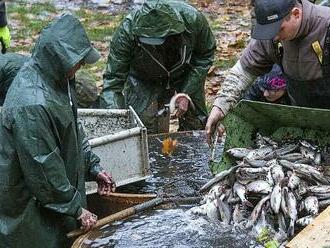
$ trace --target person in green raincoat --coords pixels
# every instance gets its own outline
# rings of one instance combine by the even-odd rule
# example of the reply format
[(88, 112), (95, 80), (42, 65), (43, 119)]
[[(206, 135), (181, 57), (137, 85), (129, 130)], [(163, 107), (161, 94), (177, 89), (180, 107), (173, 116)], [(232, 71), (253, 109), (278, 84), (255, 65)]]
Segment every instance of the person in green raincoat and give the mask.
[(7, 92), (11, 84), (19, 70), (28, 59), (28, 57), (26, 56), (14, 53), (8, 53), (4, 54), (0, 54), (0, 106), (3, 105), (5, 98)]
[[(5, 54), (0, 54), (0, 106), (4, 104), (5, 97), (10, 86), (16, 75), (20, 69), (29, 58), (29, 56), (13, 53), (7, 53)], [(78, 107), (83, 108), (97, 108), (99, 96), (97, 87), (95, 83), (95, 80), (88, 72), (79, 70), (76, 74), (73, 82), (70, 83), (74, 84), (77, 98)]]
[(77, 124), (77, 113), (75, 97), (75, 93), (69, 79), (73, 78), (76, 71), (85, 63), (94, 63), (99, 59), (100, 55), (92, 46), (81, 23), (73, 15), (65, 14), (56, 19), (43, 30), (34, 48), (31, 58), (25, 63), (16, 76), (9, 89), (0, 116), (0, 247), (27, 247), (36, 248), (69, 247), (70, 243), (65, 234), (80, 225), (82, 229), (89, 230), (96, 222), (96, 216), (86, 209), (85, 180), (97, 180), (99, 194), (109, 195), (115, 186), (109, 174), (103, 170), (99, 163), (99, 158), (93, 153), (81, 129)]
[[(100, 108), (123, 108), (131, 105), (147, 127), (149, 132), (158, 132), (160, 124), (157, 119), (161, 114), (165, 104), (169, 103), (172, 96), (176, 93), (185, 93), (176, 98), (175, 105), (178, 109), (176, 116), (179, 120), (180, 130), (203, 129), (207, 118), (207, 111), (205, 103), (204, 88), (205, 80), (208, 71), (213, 62), (214, 53), (216, 45), (215, 40), (207, 21), (203, 14), (193, 7), (182, 1), (148, 0), (139, 9), (135, 10), (126, 17), (114, 34), (111, 42), (107, 65), (104, 77), (104, 84), (100, 99)], [(191, 98), (192, 104), (188, 99)]]

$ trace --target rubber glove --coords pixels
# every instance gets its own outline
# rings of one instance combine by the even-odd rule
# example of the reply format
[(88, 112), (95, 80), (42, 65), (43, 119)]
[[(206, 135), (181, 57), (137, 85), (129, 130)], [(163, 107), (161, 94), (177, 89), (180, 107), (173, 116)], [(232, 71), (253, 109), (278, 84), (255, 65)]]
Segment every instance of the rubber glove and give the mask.
[(2, 47), (2, 52), (4, 53), (6, 49), (8, 49), (10, 46), (11, 36), (9, 30), (7, 26), (3, 26), (5, 27), (0, 27), (0, 39)]

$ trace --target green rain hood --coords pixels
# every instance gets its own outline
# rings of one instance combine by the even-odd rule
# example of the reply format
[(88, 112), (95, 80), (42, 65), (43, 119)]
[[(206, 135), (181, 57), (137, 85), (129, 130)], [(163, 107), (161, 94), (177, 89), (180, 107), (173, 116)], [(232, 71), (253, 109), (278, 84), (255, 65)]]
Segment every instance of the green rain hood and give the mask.
[(85, 165), (90, 156), (90, 151), (84, 152), (83, 143), (83, 135), (77, 125), (74, 92), (70, 93), (65, 74), (75, 65), (82, 60), (92, 47), (80, 22), (70, 14), (65, 14), (55, 20), (43, 30), (36, 44), (31, 58), (19, 71), (8, 91), (0, 119), (0, 247), (29, 247), (34, 248), (43, 247), (66, 247), (70, 245), (64, 236), (66, 232), (76, 227), (76, 218), (80, 215), (82, 207), (86, 207), (84, 183), (86, 176), (94, 179), (100, 168), (96, 159), (91, 167)]
[[(131, 104), (138, 114), (142, 113), (150, 103), (151, 96), (156, 95), (168, 88), (187, 94), (191, 97), (197, 109), (199, 115), (207, 116), (207, 111), (205, 106), (204, 89), (205, 80), (208, 70), (212, 64), (215, 50), (215, 40), (205, 16), (193, 7), (182, 1), (149, 0), (145, 2), (142, 7), (134, 11), (125, 18), (120, 26), (116, 31), (111, 42), (106, 71), (104, 75), (104, 87), (101, 96), (101, 107), (108, 108), (121, 108)], [(179, 44), (186, 49), (181, 49), (181, 61), (179, 66), (174, 66), (166, 71), (156, 62), (151, 57), (141, 46), (138, 41), (138, 37), (162, 38), (176, 34), (182, 34), (182, 44)], [(124, 91), (125, 99), (122, 94)], [(158, 61), (162, 60), (161, 56)]]

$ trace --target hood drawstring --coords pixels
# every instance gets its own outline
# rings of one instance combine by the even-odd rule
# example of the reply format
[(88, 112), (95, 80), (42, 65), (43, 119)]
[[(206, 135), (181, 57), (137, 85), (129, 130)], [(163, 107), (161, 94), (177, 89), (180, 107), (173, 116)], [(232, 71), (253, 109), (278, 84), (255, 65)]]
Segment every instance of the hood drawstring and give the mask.
[(73, 105), (71, 92), (70, 87), (69, 79), (67, 79), (67, 87), (68, 95), (71, 108)]

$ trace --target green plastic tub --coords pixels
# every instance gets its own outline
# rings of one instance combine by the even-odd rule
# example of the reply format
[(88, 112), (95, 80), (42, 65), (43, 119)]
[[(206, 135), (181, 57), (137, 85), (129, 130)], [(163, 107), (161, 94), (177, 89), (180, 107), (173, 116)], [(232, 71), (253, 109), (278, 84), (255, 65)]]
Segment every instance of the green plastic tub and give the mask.
[[(330, 144), (330, 110), (299, 107), (242, 100), (238, 104), (225, 118), (222, 122), (226, 129), (226, 138), (224, 150), (236, 147), (248, 147), (253, 146), (257, 131), (264, 135), (269, 136), (276, 141), (287, 138), (298, 138), (305, 139), (321, 146)], [(219, 163), (213, 163), (211, 169), (213, 173), (217, 173), (234, 165), (234, 160), (224, 153)]]

